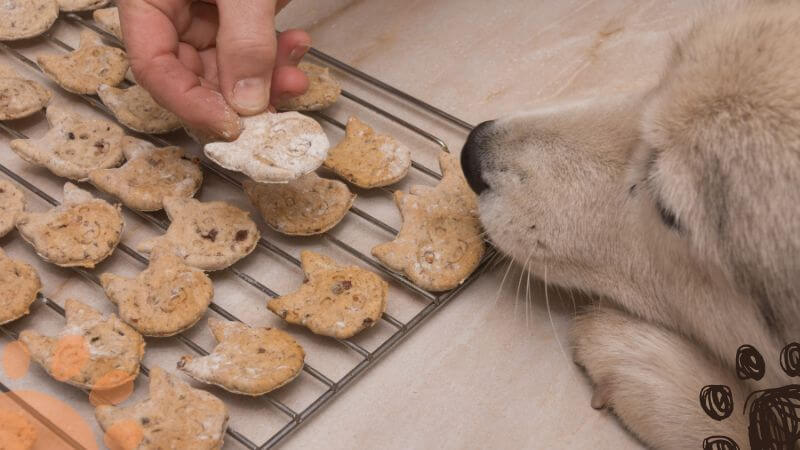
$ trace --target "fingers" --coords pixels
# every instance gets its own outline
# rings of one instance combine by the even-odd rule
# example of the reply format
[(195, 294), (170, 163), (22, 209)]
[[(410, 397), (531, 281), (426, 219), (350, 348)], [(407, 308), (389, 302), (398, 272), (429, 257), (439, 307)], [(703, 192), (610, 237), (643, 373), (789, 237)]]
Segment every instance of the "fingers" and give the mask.
[(179, 50), (176, 24), (182, 21), (188, 11), (189, 0), (122, 0), (118, 3), (125, 36), (126, 46), (136, 80), (147, 89), (158, 103), (172, 111), (190, 126), (208, 131), (225, 139), (235, 139), (241, 131), (240, 118), (227, 104), (219, 93), (201, 84), (198, 74), (186, 67), (177, 56), (183, 53), (182, 59), (195, 69), (197, 62), (190, 53), (185, 53), (187, 49)]
[(288, 97), (293, 97), (304, 94), (308, 88), (308, 80), (305, 74), (296, 67), (310, 47), (311, 39), (306, 32), (299, 30), (287, 30), (278, 36), (277, 52), (271, 90), (272, 103), (276, 104)]
[(212, 4), (200, 2), (193, 2), (189, 7), (191, 19), (183, 27), (178, 29), (181, 41), (193, 46), (199, 50), (205, 49), (215, 45), (219, 21), (217, 7)]
[(217, 56), (219, 84), (224, 96), (235, 110), (244, 115), (253, 115), (264, 111), (268, 108), (272, 75), (276, 53), (276, 38), (274, 24), (275, 4), (277, 0), (217, 0), (219, 19), (219, 28), (217, 36)]

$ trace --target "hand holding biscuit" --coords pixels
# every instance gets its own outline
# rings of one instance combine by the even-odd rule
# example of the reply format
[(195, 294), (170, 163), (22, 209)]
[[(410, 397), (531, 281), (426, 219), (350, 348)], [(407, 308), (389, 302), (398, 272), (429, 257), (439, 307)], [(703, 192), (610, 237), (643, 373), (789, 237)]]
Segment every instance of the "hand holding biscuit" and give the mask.
[(206, 131), (225, 140), (234, 140), (241, 132), (240, 115), (253, 115), (265, 111), (271, 103), (304, 93), (308, 87), (308, 78), (296, 66), (310, 46), (310, 36), (301, 30), (285, 31), (276, 38), (274, 16), (291, 0), (119, 0), (119, 7), (122, 32), (136, 80), (149, 91), (157, 102), (177, 115), (190, 128)]

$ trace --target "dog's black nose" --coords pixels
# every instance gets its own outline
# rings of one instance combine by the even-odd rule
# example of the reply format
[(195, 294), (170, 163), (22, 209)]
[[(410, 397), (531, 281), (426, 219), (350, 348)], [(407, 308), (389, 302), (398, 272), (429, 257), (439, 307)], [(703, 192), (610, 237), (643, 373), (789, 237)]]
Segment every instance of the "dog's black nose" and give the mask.
[(461, 153), (461, 166), (466, 179), (469, 185), (474, 192), (479, 195), (489, 187), (482, 177), (482, 169), (481, 158), (485, 153), (487, 142), (491, 132), (493, 121), (488, 121), (480, 124), (473, 129), (467, 139)]

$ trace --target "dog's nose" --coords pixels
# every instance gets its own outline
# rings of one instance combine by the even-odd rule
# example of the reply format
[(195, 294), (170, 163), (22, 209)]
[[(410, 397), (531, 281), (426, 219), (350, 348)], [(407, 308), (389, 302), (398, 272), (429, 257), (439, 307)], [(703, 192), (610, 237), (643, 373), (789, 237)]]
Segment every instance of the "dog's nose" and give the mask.
[(482, 177), (482, 170), (481, 157), (485, 153), (487, 141), (493, 121), (488, 121), (480, 124), (473, 129), (467, 139), (461, 153), (461, 162), (462, 170), (469, 185), (474, 192), (479, 195), (489, 187)]

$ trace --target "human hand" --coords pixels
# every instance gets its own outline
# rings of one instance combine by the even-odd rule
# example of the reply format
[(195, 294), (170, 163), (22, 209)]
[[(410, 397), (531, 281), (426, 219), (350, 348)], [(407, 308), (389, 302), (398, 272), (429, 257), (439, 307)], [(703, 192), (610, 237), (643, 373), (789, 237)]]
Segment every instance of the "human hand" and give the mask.
[(119, 0), (120, 17), (125, 44), (136, 81), (147, 89), (158, 103), (175, 113), (188, 127), (225, 140), (234, 140), (241, 132), (240, 115), (260, 114), (269, 107), (270, 100), (299, 95), (308, 89), (308, 79), (296, 66), (311, 45), (310, 35), (300, 30), (289, 30), (276, 37), (273, 16), (291, 0)]

